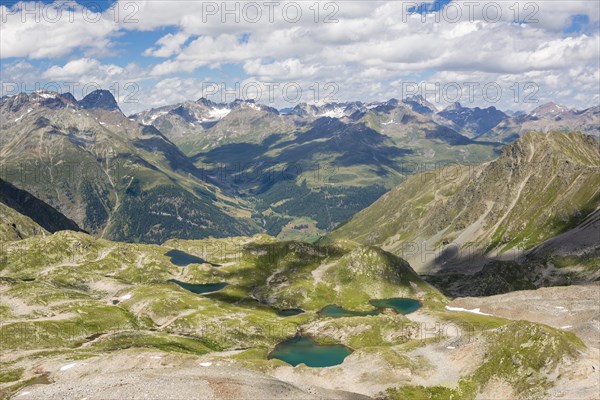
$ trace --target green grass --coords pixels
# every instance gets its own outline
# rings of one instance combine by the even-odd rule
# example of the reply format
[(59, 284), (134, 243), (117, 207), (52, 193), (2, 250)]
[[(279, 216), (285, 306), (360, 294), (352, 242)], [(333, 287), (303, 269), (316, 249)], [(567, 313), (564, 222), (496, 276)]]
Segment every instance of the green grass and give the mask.
[(2, 368), (0, 371), (0, 383), (8, 383), (18, 381), (22, 377), (24, 370), (24, 368), (16, 368), (8, 369), (8, 367), (0, 365)]
[(596, 249), (596, 250), (590, 253), (585, 254), (581, 255), (565, 256), (554, 256), (549, 260), (558, 268), (567, 268), (571, 267), (580, 266), (587, 270), (594, 271), (598, 270), (600, 267), (600, 249)]
[[(376, 316), (352, 317), (346, 317), (330, 319), (321, 323), (317, 331), (319, 340), (326, 340), (336, 342), (342, 341), (342, 343), (356, 349), (362, 348), (386, 346), (391, 346), (406, 343), (409, 339), (410, 333), (416, 325), (401, 315), (389, 315), (381, 314)], [(306, 331), (310, 334), (312, 330)]]
[(406, 386), (398, 388), (389, 389), (386, 393), (387, 399), (392, 400), (457, 400), (461, 399), (460, 393), (453, 389), (441, 386), (435, 386), (427, 387), (419, 385), (417, 386)]
[(74, 348), (85, 342), (85, 338), (93, 335), (111, 330), (131, 329), (138, 326), (138, 321), (133, 315), (118, 307), (92, 304), (67, 304), (63, 311), (74, 313), (77, 317), (68, 319), (48, 320), (35, 321), (35, 320), (10, 323), (0, 327), (0, 340), (4, 348), (17, 349), (70, 348)]
[(175, 336), (159, 332), (153, 332), (133, 331), (131, 332), (124, 332), (115, 334), (101, 340), (93, 344), (93, 349), (96, 351), (109, 352), (132, 348), (149, 348), (167, 352), (185, 353), (197, 355), (206, 354), (216, 349), (211, 348), (211, 344), (192, 338)]
[(437, 317), (450, 323), (453, 323), (468, 329), (474, 332), (481, 332), (503, 326), (511, 322), (511, 321), (500, 317), (481, 315), (467, 312), (447, 311), (437, 311), (433, 313)]

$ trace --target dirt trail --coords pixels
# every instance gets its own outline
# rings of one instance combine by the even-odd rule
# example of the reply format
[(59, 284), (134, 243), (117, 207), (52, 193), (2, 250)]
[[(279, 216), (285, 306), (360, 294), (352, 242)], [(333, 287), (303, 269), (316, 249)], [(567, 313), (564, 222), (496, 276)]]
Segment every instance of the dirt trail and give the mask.
[(315, 285), (322, 281), (323, 276), (329, 268), (336, 264), (335, 260), (334, 262), (328, 263), (323, 263), (320, 265), (314, 270), (311, 273), (314, 279)]

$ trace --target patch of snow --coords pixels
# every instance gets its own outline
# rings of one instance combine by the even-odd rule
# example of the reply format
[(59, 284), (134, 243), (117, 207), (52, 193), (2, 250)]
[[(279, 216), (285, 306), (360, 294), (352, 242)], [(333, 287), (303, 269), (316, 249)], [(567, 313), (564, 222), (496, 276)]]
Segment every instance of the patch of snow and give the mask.
[(490, 314), (484, 313), (480, 311), (480, 308), (476, 308), (471, 310), (458, 307), (454, 307), (446, 306), (445, 308), (450, 311), (458, 311), (472, 313), (482, 315), (490, 316), (493, 314)]
[(17, 122), (22, 119), (25, 115), (29, 114), (32, 110), (31, 108), (27, 110), (28, 111), (13, 121), (16, 122)]
[(227, 108), (214, 108), (208, 113), (208, 117), (212, 119), (221, 119), (228, 115), (231, 111), (231, 109)]
[(150, 116), (150, 122), (152, 122), (156, 120), (159, 117), (168, 113), (167, 111), (162, 111), (160, 112), (159, 112)]
[(121, 300), (126, 300), (131, 299), (132, 295), (131, 294), (127, 294), (120, 297)]
[(27, 395), (31, 393), (29, 391), (25, 391), (25, 392), (20, 393), (17, 397)]
[(150, 214), (157, 215), (171, 217), (175, 216), (174, 215), (166, 212), (155, 212), (153, 211), (149, 213), (152, 213)]
[(60, 368), (60, 371), (65, 371), (70, 369), (76, 366), (76, 363), (72, 363), (74, 364), (69, 364), (65, 365)]
[(446, 349), (455, 349), (455, 347), (453, 346), (446, 346)]
[(327, 111), (319, 115), (316, 116), (319, 117), (324, 117), (337, 118), (341, 118), (345, 116), (344, 112), (344, 108), (336, 107), (335, 109)]
[(573, 327), (570, 325), (565, 325), (567, 326), (563, 326), (559, 329), (569, 329)]
[(57, 95), (55, 93), (43, 92), (36, 92), (36, 94), (43, 98), (48, 99), (58, 98), (57, 97)]
[(212, 362), (203, 362), (199, 364), (201, 365), (199, 366), (206, 367), (210, 367), (212, 364)]
[(102, 125), (105, 125), (105, 123), (100, 121), (99, 123)]
[(152, 359), (162, 359), (162, 356), (151, 356)]

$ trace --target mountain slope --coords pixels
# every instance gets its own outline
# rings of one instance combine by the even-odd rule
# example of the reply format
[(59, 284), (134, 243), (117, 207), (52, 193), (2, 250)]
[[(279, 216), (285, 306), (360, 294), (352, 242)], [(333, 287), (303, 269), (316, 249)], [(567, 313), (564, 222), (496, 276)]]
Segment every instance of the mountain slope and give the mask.
[(0, 180), (0, 202), (29, 218), (49, 232), (53, 233), (57, 231), (63, 230), (82, 231), (75, 222), (69, 219), (55, 209), (29, 193), (20, 189), (1, 179)]
[(463, 271), (467, 269), (478, 270), (492, 257), (515, 259), (542, 242), (581, 223), (600, 206), (600, 150), (596, 141), (592, 137), (579, 134), (551, 134), (529, 133), (515, 143), (504, 148), (498, 159), (477, 167), (458, 166), (424, 173), (413, 177), (378, 200), (328, 236), (328, 240), (349, 239), (364, 243), (378, 245), (406, 259), (418, 271), (435, 271), (442, 267), (448, 271), (453, 265)]
[(88, 108), (84, 109), (70, 97), (47, 92), (5, 98), (0, 105), (0, 111), (4, 124), (0, 137), (3, 144), (0, 150), (3, 179), (23, 188), (69, 217), (85, 230), (99, 236), (121, 240), (157, 243), (173, 237), (197, 238), (255, 232), (255, 228), (243, 203), (222, 194), (219, 189), (203, 180), (202, 174), (178, 148), (153, 127), (141, 125), (126, 118), (114, 104), (109, 92), (90, 94), (83, 102)]
[[(36, 223), (30, 218), (19, 213), (12, 208), (0, 202), (0, 242), (12, 241), (25, 239), (37, 235), (44, 235), (48, 233), (46, 230)], [(0, 261), (5, 256), (4, 251), (4, 244), (0, 244)]]

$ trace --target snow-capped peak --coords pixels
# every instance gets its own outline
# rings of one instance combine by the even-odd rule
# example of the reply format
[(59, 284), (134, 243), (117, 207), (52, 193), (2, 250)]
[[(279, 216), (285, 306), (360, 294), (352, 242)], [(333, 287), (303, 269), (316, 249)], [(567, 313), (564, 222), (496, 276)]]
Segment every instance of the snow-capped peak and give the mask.
[(45, 90), (38, 90), (40, 91), (35, 91), (34, 94), (45, 99), (55, 99), (59, 97), (59, 95), (58, 93)]
[(204, 121), (219, 120), (223, 118), (228, 115), (231, 111), (231, 109), (227, 107), (217, 108), (219, 107), (215, 107), (210, 109), (207, 116), (209, 118), (203, 118)]

